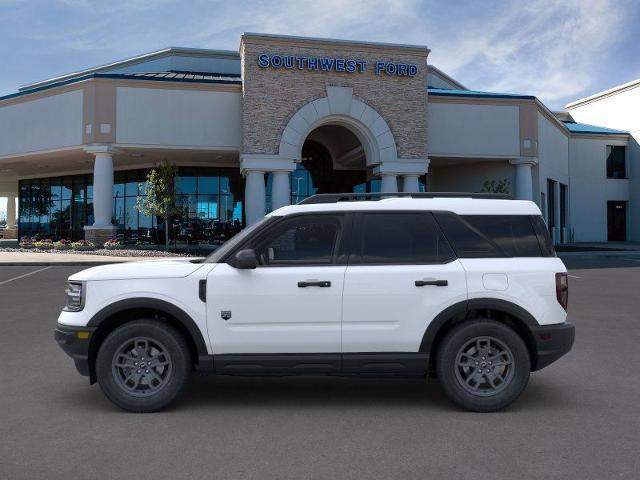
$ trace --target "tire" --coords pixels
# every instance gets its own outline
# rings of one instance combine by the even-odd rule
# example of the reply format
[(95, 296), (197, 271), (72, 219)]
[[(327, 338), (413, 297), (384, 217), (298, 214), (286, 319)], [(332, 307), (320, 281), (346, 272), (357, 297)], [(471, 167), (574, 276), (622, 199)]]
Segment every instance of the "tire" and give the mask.
[(436, 370), (439, 381), (447, 395), (457, 404), (465, 409), (477, 412), (489, 412), (501, 410), (513, 403), (524, 390), (529, 380), (531, 363), (528, 350), (524, 342), (516, 332), (507, 326), (496, 321), (484, 319), (468, 320), (455, 327), (445, 335), (438, 349), (436, 359)]
[(189, 349), (183, 336), (173, 327), (155, 320), (142, 319), (127, 323), (117, 328), (106, 337), (99, 348), (96, 360), (96, 374), (99, 385), (109, 400), (122, 409), (133, 412), (152, 412), (165, 408), (180, 394), (184, 387), (191, 371), (191, 361)]

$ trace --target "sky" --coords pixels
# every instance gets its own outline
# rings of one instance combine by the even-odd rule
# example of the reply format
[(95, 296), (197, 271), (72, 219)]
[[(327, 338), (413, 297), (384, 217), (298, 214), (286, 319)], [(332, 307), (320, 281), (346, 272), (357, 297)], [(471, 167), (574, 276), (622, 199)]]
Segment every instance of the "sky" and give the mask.
[(482, 1), (372, 0), (227, 0), (0, 0), (0, 95), (12, 93), (21, 85), (171, 46), (237, 50), (242, 32), (258, 32), (425, 45), (431, 49), (428, 61), (453, 77), (470, 89), (535, 95), (552, 110), (560, 109), (568, 102), (635, 79), (640, 78), (640, 0), (486, 0)]

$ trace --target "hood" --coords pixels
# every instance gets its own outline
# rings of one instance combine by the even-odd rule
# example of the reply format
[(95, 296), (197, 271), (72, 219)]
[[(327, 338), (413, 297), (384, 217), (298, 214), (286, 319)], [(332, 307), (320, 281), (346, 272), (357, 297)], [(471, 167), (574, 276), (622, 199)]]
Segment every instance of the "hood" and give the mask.
[(203, 263), (191, 263), (195, 258), (178, 258), (169, 260), (164, 259), (160, 260), (153, 260), (119, 263), (93, 267), (79, 272), (69, 277), (69, 280), (82, 281), (117, 280), (173, 278), (181, 278), (189, 275), (201, 267)]

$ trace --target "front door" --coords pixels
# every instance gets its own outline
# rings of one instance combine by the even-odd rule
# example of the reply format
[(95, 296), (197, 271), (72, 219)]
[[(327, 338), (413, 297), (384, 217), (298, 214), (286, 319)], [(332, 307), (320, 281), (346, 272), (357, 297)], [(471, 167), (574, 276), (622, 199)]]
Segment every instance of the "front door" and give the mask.
[(627, 228), (626, 221), (626, 207), (627, 203), (623, 201), (608, 201), (607, 206), (608, 241), (626, 241), (626, 232)]
[(359, 236), (345, 276), (345, 287), (343, 305), (343, 326), (342, 345), (346, 361), (349, 352), (404, 352), (417, 353), (427, 326), (432, 319), (446, 308), (467, 298), (466, 274), (463, 268), (440, 231), (432, 215), (428, 212), (396, 213), (362, 213), (357, 221)]
[(338, 255), (343, 231), (344, 215), (307, 214), (284, 218), (243, 248), (253, 248), (259, 259), (259, 266), (252, 270), (237, 269), (227, 264), (218, 264), (210, 273), (207, 280), (207, 317), (210, 340), (215, 354), (296, 354), (335, 353), (338, 367), (341, 338), (341, 315), (343, 284), (346, 265), (342, 265)]

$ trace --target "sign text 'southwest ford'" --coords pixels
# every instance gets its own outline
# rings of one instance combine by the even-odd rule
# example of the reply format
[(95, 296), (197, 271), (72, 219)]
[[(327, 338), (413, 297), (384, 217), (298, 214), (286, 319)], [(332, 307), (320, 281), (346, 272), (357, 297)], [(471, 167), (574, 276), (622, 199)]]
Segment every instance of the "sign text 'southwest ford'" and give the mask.
[[(363, 60), (328, 57), (317, 57), (271, 54), (260, 54), (258, 57), (258, 64), (261, 68), (288, 69), (293, 69), (313, 71), (330, 71), (350, 73), (363, 73), (367, 70), (368, 62)], [(403, 76), (412, 77), (416, 75), (418, 70), (417, 65), (413, 64), (377, 61), (374, 64), (374, 72), (377, 76), (383, 73), (390, 76)]]

